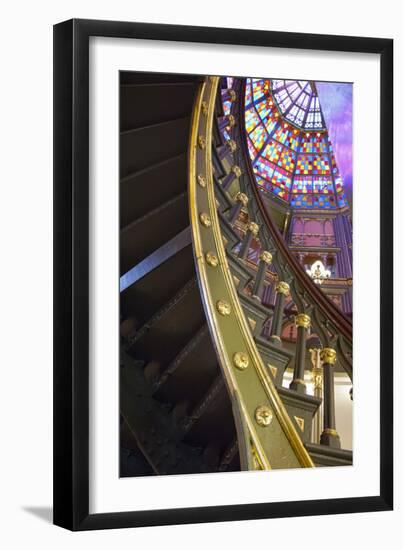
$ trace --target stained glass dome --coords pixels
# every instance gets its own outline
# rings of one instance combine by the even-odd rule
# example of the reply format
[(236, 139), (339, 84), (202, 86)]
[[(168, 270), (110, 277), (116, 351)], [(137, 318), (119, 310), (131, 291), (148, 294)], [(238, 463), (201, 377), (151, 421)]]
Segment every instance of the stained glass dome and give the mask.
[(245, 120), (249, 151), (257, 183), (264, 191), (272, 193), (278, 198), (287, 202), (294, 208), (338, 209), (347, 206), (343, 185), (321, 108), (315, 83), (311, 81), (247, 79), (245, 105)]

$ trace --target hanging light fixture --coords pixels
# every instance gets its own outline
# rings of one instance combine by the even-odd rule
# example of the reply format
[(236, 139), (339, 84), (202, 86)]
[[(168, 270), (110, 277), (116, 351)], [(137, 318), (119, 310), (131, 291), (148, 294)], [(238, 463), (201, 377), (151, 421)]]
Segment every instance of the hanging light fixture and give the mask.
[(306, 269), (307, 274), (311, 277), (316, 284), (322, 284), (324, 280), (328, 279), (331, 275), (331, 271), (325, 268), (324, 264), (319, 259), (312, 264), (310, 269)]

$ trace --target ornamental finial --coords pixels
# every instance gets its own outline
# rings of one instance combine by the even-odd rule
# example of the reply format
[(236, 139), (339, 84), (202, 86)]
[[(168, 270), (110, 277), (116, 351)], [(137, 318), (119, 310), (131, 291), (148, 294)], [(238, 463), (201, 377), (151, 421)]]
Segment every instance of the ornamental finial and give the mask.
[(286, 296), (290, 295), (289, 294), (290, 288), (289, 284), (283, 281), (281, 281), (277, 283), (276, 287), (276, 291), (281, 294), (283, 294)]
[(334, 365), (335, 364), (337, 359), (337, 355), (336, 351), (332, 348), (325, 348), (320, 352), (320, 357), (323, 363), (326, 364)]

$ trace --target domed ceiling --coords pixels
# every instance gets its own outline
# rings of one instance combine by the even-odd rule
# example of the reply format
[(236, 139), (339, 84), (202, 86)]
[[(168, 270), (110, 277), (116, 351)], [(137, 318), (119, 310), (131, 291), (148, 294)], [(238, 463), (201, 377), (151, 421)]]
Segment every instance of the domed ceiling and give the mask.
[(248, 146), (256, 181), (263, 190), (274, 195), (296, 209), (340, 209), (348, 206), (341, 177), (321, 107), (316, 86), (313, 81), (247, 79), (245, 105), (245, 121), (248, 138)]

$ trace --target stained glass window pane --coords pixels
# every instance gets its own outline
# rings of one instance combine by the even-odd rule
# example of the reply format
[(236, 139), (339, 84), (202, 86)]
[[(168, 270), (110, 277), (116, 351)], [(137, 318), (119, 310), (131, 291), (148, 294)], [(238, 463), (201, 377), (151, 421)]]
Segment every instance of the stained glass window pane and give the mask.
[(261, 189), (289, 202), (293, 208), (339, 208), (347, 205), (342, 181), (322, 114), (315, 83), (307, 81), (247, 79), (246, 88), (246, 105), (245, 116), (249, 153), (253, 163), (253, 168), (257, 183)]

